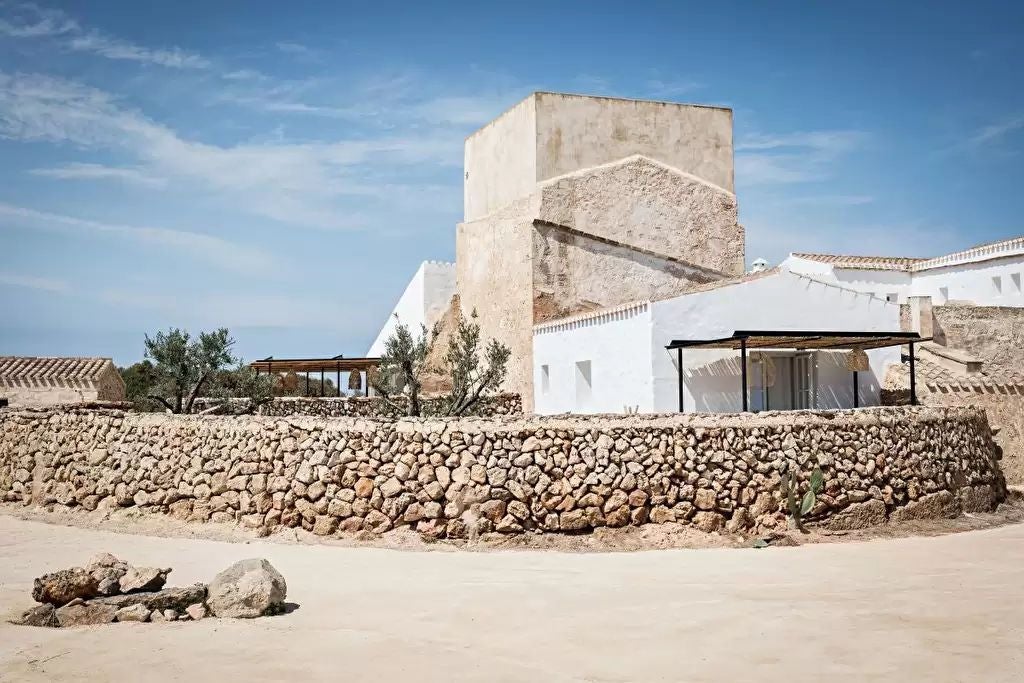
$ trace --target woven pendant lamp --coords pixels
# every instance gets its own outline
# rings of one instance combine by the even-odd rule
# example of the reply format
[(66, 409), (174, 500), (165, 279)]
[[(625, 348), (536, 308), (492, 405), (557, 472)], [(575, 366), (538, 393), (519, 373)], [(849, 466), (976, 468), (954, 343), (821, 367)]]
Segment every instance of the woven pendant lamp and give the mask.
[(348, 390), (359, 391), (362, 389), (362, 377), (360, 371), (354, 370), (350, 372), (348, 379)]
[(866, 352), (862, 349), (857, 348), (849, 351), (845, 357), (845, 366), (847, 370), (857, 372), (869, 371), (869, 360)]

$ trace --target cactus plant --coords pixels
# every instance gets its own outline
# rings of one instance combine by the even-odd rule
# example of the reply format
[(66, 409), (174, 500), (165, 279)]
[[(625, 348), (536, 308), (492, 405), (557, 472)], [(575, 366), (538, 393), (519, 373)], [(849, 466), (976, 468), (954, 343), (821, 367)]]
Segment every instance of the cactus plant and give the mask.
[(782, 475), (780, 486), (782, 495), (786, 502), (790, 516), (798, 530), (805, 531), (802, 521), (804, 515), (810, 512), (816, 503), (817, 495), (821, 490), (823, 483), (823, 475), (820, 468), (817, 464), (811, 474), (808, 489), (798, 502), (798, 485), (797, 470), (794, 466)]

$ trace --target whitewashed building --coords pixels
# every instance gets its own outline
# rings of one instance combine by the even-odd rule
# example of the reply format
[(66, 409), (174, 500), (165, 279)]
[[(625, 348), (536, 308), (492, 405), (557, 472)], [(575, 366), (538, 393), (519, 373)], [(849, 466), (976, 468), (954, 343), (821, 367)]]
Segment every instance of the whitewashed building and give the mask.
[(430, 326), (443, 315), (456, 291), (456, 272), (454, 263), (435, 261), (424, 261), (416, 271), (396, 305), (385, 321), (377, 337), (365, 356), (374, 358), (383, 355), (385, 341), (393, 334), (396, 325), (399, 321), (408, 326), (414, 335), (418, 334), (421, 325)]
[[(702, 286), (688, 293), (665, 299), (639, 302), (560, 319), (534, 327), (535, 411), (542, 414), (573, 413), (674, 412), (682, 407), (685, 412), (722, 412), (743, 410), (740, 355), (733, 350), (687, 349), (682, 353), (682, 393), (679, 380), (680, 351), (666, 349), (674, 340), (714, 340), (728, 337), (738, 330), (760, 330), (837, 333), (900, 333), (900, 306), (873, 295), (780, 268)], [(810, 350), (758, 349), (748, 354), (748, 410), (764, 410), (853, 408), (859, 398), (859, 405), (877, 405), (888, 365), (901, 362), (899, 346), (868, 350), (869, 369), (858, 373), (855, 400), (854, 375), (845, 365), (848, 350)]]
[(933, 258), (874, 257), (808, 253), (793, 253), (780, 265), (785, 269), (860, 291), (872, 293), (881, 298), (904, 304), (911, 297), (931, 297), (934, 304), (967, 303), (982, 306), (1024, 307), (1024, 235), (1011, 239), (978, 246), (962, 251)]

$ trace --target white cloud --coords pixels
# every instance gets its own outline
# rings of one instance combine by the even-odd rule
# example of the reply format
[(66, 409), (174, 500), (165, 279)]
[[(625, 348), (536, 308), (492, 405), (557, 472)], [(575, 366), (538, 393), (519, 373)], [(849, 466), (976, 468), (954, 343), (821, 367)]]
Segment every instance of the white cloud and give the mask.
[(970, 145), (976, 147), (996, 142), (1008, 135), (1019, 130), (1024, 129), (1024, 114), (1018, 114), (983, 127), (978, 130), (970, 137), (968, 141)]
[(647, 81), (646, 86), (649, 97), (662, 98), (676, 98), (702, 88), (704, 85), (696, 81), (683, 79), (669, 80), (655, 78)]
[(5, 15), (0, 17), (0, 34), (16, 38), (33, 38), (57, 36), (76, 32), (81, 30), (76, 22), (61, 11), (42, 8), (30, 3), (18, 4), (0, 3), (0, 10), (4, 11)]
[(148, 48), (106, 34), (94, 29), (85, 29), (74, 19), (60, 10), (43, 8), (32, 3), (6, 4), (0, 2), (0, 35), (25, 39), (53, 39), (68, 50), (90, 53), (114, 60), (126, 60), (181, 69), (207, 69), (211, 67), (210, 62), (201, 56), (177, 47), (163, 48)]
[(66, 231), (127, 239), (139, 243), (177, 251), (216, 267), (243, 272), (256, 271), (269, 268), (273, 262), (270, 256), (261, 250), (206, 234), (162, 228), (107, 223), (36, 210), (0, 202), (0, 215), (8, 219), (3, 223), (7, 228), (18, 227), (31, 230)]
[(0, 271), (0, 286), (8, 286), (25, 288), (58, 293), (63, 293), (70, 290), (69, 284), (61, 280), (13, 273)]
[(366, 167), (404, 166), (421, 163), (457, 166), (461, 163), (462, 131), (434, 127), (408, 135), (395, 134), (322, 142), (244, 143), (227, 147), (182, 139), (172, 130), (120, 105), (110, 94), (72, 82), (40, 75), (8, 75), (0, 72), (0, 136), (16, 140), (67, 143), (80, 147), (108, 149), (132, 156), (138, 171), (149, 176), (188, 183), (190, 189), (216, 194), (219, 198), (249, 212), (289, 224), (341, 230), (363, 227), (351, 210), (340, 211), (338, 203)]
[(90, 31), (73, 38), (67, 43), (72, 50), (88, 52), (114, 60), (126, 60), (154, 64), (171, 68), (188, 69), (210, 69), (211, 63), (201, 56), (176, 47), (170, 48), (147, 48), (103, 34), (97, 31)]
[(741, 185), (798, 183), (819, 180), (829, 175), (831, 166), (842, 156), (856, 150), (868, 136), (866, 132), (851, 130), (802, 132), (776, 135), (749, 135), (735, 144), (736, 158), (736, 181)]
[(152, 176), (137, 168), (127, 167), (114, 167), (91, 163), (70, 163), (64, 165), (53, 167), (30, 169), (29, 173), (37, 176), (69, 180), (115, 180), (131, 184), (149, 187), (162, 187), (166, 185), (166, 179)]

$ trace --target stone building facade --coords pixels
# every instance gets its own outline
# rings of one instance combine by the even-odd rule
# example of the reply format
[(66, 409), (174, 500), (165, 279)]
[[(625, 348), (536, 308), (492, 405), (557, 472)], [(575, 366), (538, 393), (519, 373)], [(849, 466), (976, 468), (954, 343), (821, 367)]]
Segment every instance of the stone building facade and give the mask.
[(477, 310), (483, 334), (508, 344), (512, 351), (507, 387), (533, 406), (532, 326), (547, 320), (642, 299), (666, 296), (744, 272), (744, 238), (733, 188), (732, 112), (721, 108), (537, 92), (470, 137), (466, 142), (465, 219), (456, 230), (456, 283), (464, 311)]
[(11, 406), (34, 406), (95, 401), (122, 402), (125, 397), (125, 384), (110, 358), (75, 357), (30, 357), (2, 356), (0, 360), (0, 398), (5, 398)]
[[(1003, 452), (1002, 467), (1009, 484), (1024, 485), (1024, 308), (1012, 306), (976, 306), (961, 304), (933, 305), (930, 297), (911, 297), (910, 303), (902, 307), (903, 324), (927, 337), (933, 337), (935, 342), (922, 345), (917, 349), (918, 397), (923, 404), (937, 406), (972, 406), (984, 408)], [(895, 404), (907, 402), (909, 375), (907, 365), (894, 366), (887, 383), (890, 390), (887, 402)]]

